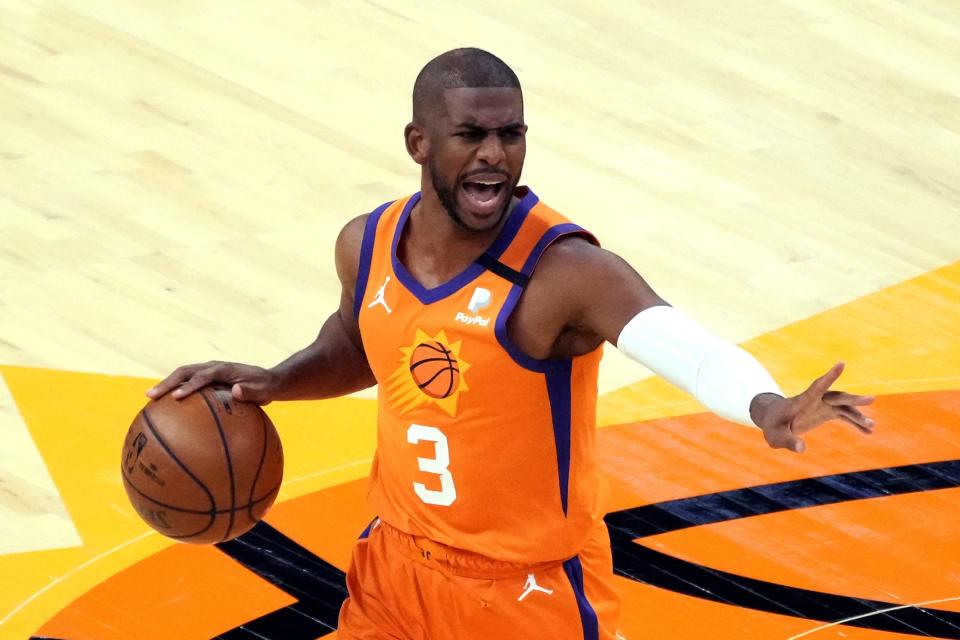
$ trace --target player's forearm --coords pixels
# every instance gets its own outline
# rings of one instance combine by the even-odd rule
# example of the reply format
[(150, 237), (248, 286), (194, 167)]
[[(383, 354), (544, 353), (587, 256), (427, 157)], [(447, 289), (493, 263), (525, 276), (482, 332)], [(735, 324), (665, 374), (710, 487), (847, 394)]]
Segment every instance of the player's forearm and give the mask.
[(623, 327), (617, 342), (618, 348), (625, 354), (644, 365), (671, 383), (689, 393), (714, 413), (726, 419), (746, 425), (763, 427), (771, 406), (782, 399), (782, 393), (774, 380), (762, 365), (746, 351), (712, 334), (676, 309), (666, 306), (655, 306), (642, 311)]
[(328, 319), (314, 342), (269, 370), (271, 378), (271, 400), (296, 400), (319, 399), (341, 396), (372, 386), (376, 382), (363, 353), (352, 341), (337, 312)]

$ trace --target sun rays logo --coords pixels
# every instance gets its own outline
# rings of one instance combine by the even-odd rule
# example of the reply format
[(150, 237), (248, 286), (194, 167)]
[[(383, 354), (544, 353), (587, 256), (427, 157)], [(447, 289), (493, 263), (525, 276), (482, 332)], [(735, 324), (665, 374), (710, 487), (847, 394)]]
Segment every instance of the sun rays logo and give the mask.
[(387, 390), (391, 404), (399, 413), (404, 413), (414, 408), (430, 403), (437, 405), (452, 417), (456, 415), (459, 395), (469, 389), (463, 374), (471, 367), (459, 357), (462, 341), (450, 342), (443, 330), (433, 336), (418, 328), (411, 346), (401, 348), (400, 364), (387, 381)]

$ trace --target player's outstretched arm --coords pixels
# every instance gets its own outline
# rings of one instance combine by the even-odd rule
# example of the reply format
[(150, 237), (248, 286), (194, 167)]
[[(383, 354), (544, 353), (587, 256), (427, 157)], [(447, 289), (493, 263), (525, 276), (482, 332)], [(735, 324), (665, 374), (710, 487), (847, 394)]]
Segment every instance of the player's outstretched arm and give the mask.
[(354, 294), (359, 263), (359, 256), (366, 216), (361, 216), (346, 224), (336, 242), (336, 266), (342, 289), (339, 309), (328, 318), (313, 343), (272, 368), (229, 362), (210, 362), (181, 366), (146, 393), (150, 398), (158, 398), (171, 391), (174, 397), (181, 398), (205, 386), (217, 383), (231, 385), (235, 399), (265, 404), (275, 400), (318, 399), (344, 395), (376, 384), (363, 350), (358, 326), (353, 313)]
[(866, 434), (872, 433), (874, 421), (863, 414), (859, 408), (873, 402), (873, 398), (830, 390), (844, 369), (841, 362), (813, 382), (807, 390), (795, 397), (785, 397), (768, 372), (746, 351), (712, 334), (679, 311), (668, 306), (630, 266), (617, 256), (581, 240), (558, 245), (546, 266), (550, 266), (548, 279), (556, 282), (565, 302), (567, 328), (593, 333), (617, 346), (623, 352), (694, 396), (710, 410), (727, 419), (761, 428), (770, 447), (800, 452), (806, 447), (800, 436), (826, 421), (843, 420)]

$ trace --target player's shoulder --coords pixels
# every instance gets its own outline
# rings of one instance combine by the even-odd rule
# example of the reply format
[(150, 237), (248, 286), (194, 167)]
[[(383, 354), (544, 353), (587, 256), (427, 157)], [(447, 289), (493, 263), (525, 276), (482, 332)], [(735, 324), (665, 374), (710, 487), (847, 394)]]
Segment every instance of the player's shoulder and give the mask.
[(355, 253), (359, 260), (359, 254), (366, 226), (371, 214), (366, 213), (354, 217), (343, 226), (336, 240), (337, 252), (344, 251), (351, 254)]
[(366, 213), (354, 217), (343, 226), (337, 238), (335, 246), (335, 255), (337, 271), (340, 276), (341, 280), (355, 278), (359, 268), (361, 249), (366, 226), (371, 214)]
[(589, 236), (582, 234), (569, 234), (556, 239), (545, 249), (537, 265), (535, 273), (544, 272), (573, 273), (580, 269), (589, 268), (593, 266), (601, 266), (608, 252), (600, 248)]
[(372, 213), (364, 213), (353, 218), (346, 223), (342, 228), (337, 239), (337, 245), (355, 246), (358, 250), (362, 243), (363, 237), (367, 223)]
[(579, 235), (568, 235), (559, 238), (550, 244), (544, 252), (531, 276), (531, 283), (536, 283), (539, 288), (545, 288), (553, 291), (556, 295), (580, 297), (587, 291), (605, 287), (611, 282), (618, 281), (620, 272), (627, 268), (626, 262), (615, 254), (595, 244), (590, 237)]
[(337, 239), (338, 250), (342, 249), (356, 252), (358, 256), (366, 232), (375, 228), (385, 212), (395, 205), (409, 201), (412, 196), (409, 196), (388, 201), (369, 212), (358, 215), (347, 222), (342, 228)]
[(364, 239), (367, 233), (372, 233), (383, 213), (396, 203), (408, 201), (410, 197), (385, 202), (370, 212), (355, 216), (344, 225), (338, 235), (336, 242), (336, 251), (338, 264), (343, 260), (353, 267), (352, 272), (359, 262)]

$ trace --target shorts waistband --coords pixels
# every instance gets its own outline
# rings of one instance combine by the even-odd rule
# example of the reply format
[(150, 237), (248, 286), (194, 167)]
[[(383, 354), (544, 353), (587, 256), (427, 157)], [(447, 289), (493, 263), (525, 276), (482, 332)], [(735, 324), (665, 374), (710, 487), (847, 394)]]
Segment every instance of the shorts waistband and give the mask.
[(442, 544), (427, 538), (406, 533), (378, 519), (374, 522), (373, 529), (379, 528), (386, 537), (407, 557), (422, 564), (463, 577), (495, 579), (526, 575), (540, 572), (547, 568), (561, 564), (563, 560), (550, 561), (531, 564), (500, 561), (483, 555)]

